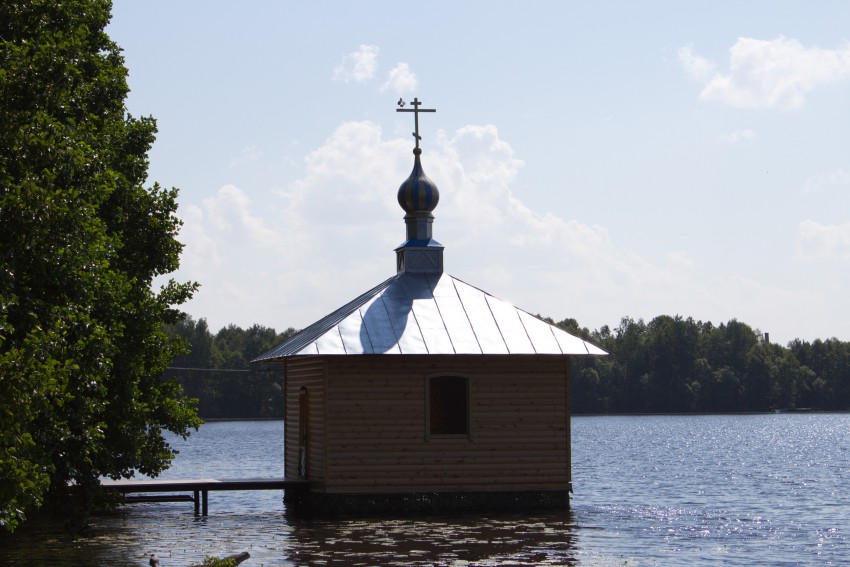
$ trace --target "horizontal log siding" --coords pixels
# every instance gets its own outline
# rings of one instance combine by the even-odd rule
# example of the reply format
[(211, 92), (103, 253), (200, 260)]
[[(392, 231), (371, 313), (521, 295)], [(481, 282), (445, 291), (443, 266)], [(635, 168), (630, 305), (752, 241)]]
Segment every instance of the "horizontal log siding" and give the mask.
[[(334, 493), (560, 490), (568, 489), (569, 472), (568, 357), (562, 356), (367, 356), (327, 357), (327, 464), (324, 490)], [(469, 377), (470, 438), (426, 438), (425, 376), (448, 373)]]
[(325, 475), (326, 451), (325, 394), (325, 366), (323, 358), (317, 356), (293, 357), (286, 360), (285, 379), (286, 397), (285, 420), (285, 478), (298, 479), (299, 430), (299, 394), (302, 387), (307, 387), (309, 397), (308, 454), (308, 479), (315, 482), (320, 487)]

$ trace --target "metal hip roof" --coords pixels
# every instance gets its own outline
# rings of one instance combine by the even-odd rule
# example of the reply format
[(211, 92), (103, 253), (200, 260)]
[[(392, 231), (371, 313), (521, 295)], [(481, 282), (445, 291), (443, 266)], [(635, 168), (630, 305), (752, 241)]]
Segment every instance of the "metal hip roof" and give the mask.
[(605, 355), (605, 351), (481, 290), (445, 273), (418, 273), (404, 272), (390, 278), (255, 359), (254, 363), (270, 362), (297, 355), (418, 354), (532, 354)]

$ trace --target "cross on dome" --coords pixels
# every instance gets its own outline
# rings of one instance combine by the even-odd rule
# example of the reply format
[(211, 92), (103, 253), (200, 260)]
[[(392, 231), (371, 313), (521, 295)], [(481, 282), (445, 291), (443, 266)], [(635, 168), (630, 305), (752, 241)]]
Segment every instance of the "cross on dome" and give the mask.
[(421, 112), (436, 112), (436, 109), (420, 109), (419, 106), (423, 103), (416, 98), (410, 103), (415, 108), (409, 109), (402, 108), (407, 104), (401, 97), (398, 102), (399, 109), (397, 109), (397, 112), (413, 112), (415, 119), (415, 130), (412, 134), (415, 139), (415, 149), (419, 150), (419, 142), (421, 138), (419, 134), (419, 121), (418, 114)]

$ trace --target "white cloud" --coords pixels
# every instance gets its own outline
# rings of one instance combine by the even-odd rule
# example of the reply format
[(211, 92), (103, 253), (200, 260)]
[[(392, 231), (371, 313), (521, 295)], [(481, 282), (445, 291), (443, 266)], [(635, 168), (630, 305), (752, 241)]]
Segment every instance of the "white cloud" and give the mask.
[[(381, 126), (371, 121), (343, 123), (327, 138), (322, 146), (308, 153), (304, 159), (307, 171), (306, 175), (294, 183), (285, 191), (281, 192), (287, 203), (287, 208), (298, 207), (309, 207), (319, 205), (326, 210), (324, 214), (333, 216), (337, 213), (329, 203), (342, 201), (368, 203), (382, 200), (391, 204), (396, 198), (391, 186), (400, 184), (409, 173), (403, 171), (402, 163), (410, 144), (403, 140), (383, 140)], [(317, 193), (323, 195), (323, 203), (315, 202)]]
[[(184, 308), (196, 318), (206, 317), (214, 330), (231, 323), (249, 324), (268, 321), (263, 312), (271, 308), (285, 309), (281, 294), (294, 286), (281, 281), (277, 274), (280, 265), (292, 256), (290, 248), (298, 249), (298, 234), (288, 234), (284, 229), (270, 226), (269, 203), (253, 200), (241, 189), (232, 185), (225, 185), (199, 205), (193, 204), (180, 206), (185, 213), (179, 238), (184, 245), (178, 279), (200, 282), (201, 288)], [(300, 283), (309, 286), (309, 278), (302, 277)], [(270, 264), (275, 274), (267, 273)]]
[[(684, 267), (675, 263), (665, 267), (657, 266), (614, 241), (606, 227), (589, 224), (564, 216), (553, 210), (534, 211), (512, 190), (523, 166), (510, 144), (501, 138), (495, 125), (470, 125), (458, 129), (453, 135), (440, 137), (436, 155), (426, 152), (423, 156), (423, 166), (441, 189), (441, 201), (435, 212), (434, 236), (446, 246), (447, 271), (531, 311), (555, 317), (574, 316), (584, 321), (617, 322), (624, 313), (618, 311), (624, 297), (640, 295), (642, 307), (659, 307), (653, 315), (667, 311), (674, 305), (691, 306), (700, 295), (711, 291), (692, 281), (693, 264)], [(559, 192), (571, 189), (558, 187)]]
[(383, 93), (388, 90), (392, 90), (397, 94), (402, 94), (416, 90), (418, 82), (416, 74), (412, 71), (407, 63), (401, 62), (388, 72), (386, 83), (381, 85), (380, 89)]
[(280, 249), (284, 247), (285, 238), (280, 232), (268, 227), (265, 220), (251, 209), (263, 207), (253, 203), (242, 190), (232, 185), (225, 185), (215, 195), (203, 200), (202, 205), (190, 204), (180, 207), (184, 214), (179, 239), (184, 245), (181, 257), (181, 270), (188, 272), (190, 279), (203, 282), (212, 280), (217, 271), (239, 270), (245, 267), (236, 268), (240, 254), (245, 250)]
[(693, 50), (693, 45), (689, 44), (678, 49), (678, 57), (680, 62), (690, 76), (696, 80), (702, 82), (708, 82), (715, 73), (715, 65), (707, 59), (695, 54)]
[(249, 145), (244, 147), (238, 155), (232, 157), (229, 166), (232, 168), (242, 165), (256, 162), (264, 157), (264, 153), (254, 145)]
[[(806, 313), (820, 308), (821, 296), (803, 294), (789, 286), (766, 284), (746, 274), (706, 274), (706, 267), (687, 250), (672, 249), (662, 253), (658, 264), (614, 239), (607, 227), (585, 223), (556, 210), (533, 210), (516, 191), (524, 163), (494, 125), (468, 125), (423, 142), (423, 168), (440, 189), (440, 202), (434, 213), (434, 237), (445, 246), (446, 271), (528, 310), (559, 319), (568, 315), (591, 327), (616, 324), (622, 316), (651, 317), (664, 313), (688, 315), (721, 323), (734, 317), (772, 331), (776, 341), (794, 337), (781, 335), (794, 311), (794, 324), (807, 321)], [(298, 326), (310, 323), (393, 273), (392, 249), (404, 239), (403, 214), (396, 201), (396, 190), (412, 169), (411, 140), (385, 137), (380, 127), (372, 122), (345, 123), (306, 158), (308, 174), (289, 189), (286, 208), (299, 229), (313, 236), (308, 253), (281, 265), (280, 280), (307, 282), (292, 291), (321, 301), (302, 300), (298, 306), (287, 305), (286, 324)], [(801, 324), (798, 328), (809, 335), (818, 331)], [(288, 219), (281, 225), (296, 226)], [(579, 189), (556, 187), (562, 191)], [(783, 311), (779, 306), (794, 306)]]
[(671, 265), (691, 272), (695, 266), (695, 262), (693, 258), (685, 252), (679, 251), (669, 251), (666, 255), (668, 261)]
[(829, 174), (820, 174), (811, 177), (804, 182), (802, 190), (805, 193), (819, 193), (834, 188), (842, 188), (846, 189), (850, 188), (850, 172), (840, 169)]
[[(531, 209), (517, 189), (524, 163), (494, 125), (470, 125), (423, 140), (422, 166), (441, 191), (440, 202), (435, 211), (434, 237), (445, 246), (446, 271), (528, 310), (558, 319), (570, 316), (591, 327), (616, 324), (622, 316), (651, 317), (664, 313), (689, 315), (706, 320), (724, 321), (734, 317), (778, 331), (783, 321), (763, 320), (763, 312), (776, 312), (775, 305), (793, 304), (798, 312), (818, 308), (819, 297), (801, 297), (793, 291), (767, 287), (742, 274), (709, 274), (689, 250), (669, 248), (655, 262), (614, 239), (608, 228), (568, 217), (569, 211)], [(197, 206), (188, 206), (181, 237), (186, 241), (181, 278), (213, 283), (203, 287), (188, 307), (195, 316), (207, 317), (213, 329), (232, 322), (244, 325), (259, 323), (277, 328), (306, 326), (394, 273), (394, 248), (405, 239), (403, 213), (396, 200), (397, 189), (413, 169), (412, 139), (387, 137), (377, 123), (366, 121), (343, 123), (303, 159), (305, 174), (277, 194), (259, 199), (232, 185), (225, 186)], [(800, 255), (821, 253), (850, 256), (850, 227), (825, 227), (811, 223), (802, 229)], [(559, 192), (582, 188), (552, 187)]]
[(369, 81), (375, 76), (377, 69), (377, 60), (379, 49), (376, 45), (359, 45), (358, 51), (351, 52), (344, 56), (342, 62), (334, 70), (333, 75), (333, 79), (337, 81), (348, 82), (353, 81), (361, 83)]
[(205, 267), (221, 265), (222, 259), (215, 241), (207, 232), (204, 227), (204, 213), (201, 207), (191, 204), (180, 208), (185, 213), (181, 217), (183, 224), (180, 229), (179, 240), (184, 246), (181, 256), (181, 263), (182, 269), (187, 270), (194, 274), (199, 274), (192, 277), (198, 278)]
[[(397, 189), (413, 169), (412, 141), (404, 138), (385, 138), (379, 125), (367, 121), (343, 123), (324, 143), (305, 157), (306, 174), (277, 195), (277, 201), (257, 203), (236, 186), (225, 186), (197, 207), (184, 233), (187, 243), (184, 265), (188, 279), (216, 282), (215, 289), (201, 288), (192, 310), (212, 319), (214, 312), (222, 324), (244, 320), (277, 326), (304, 326), (394, 273), (393, 249), (405, 239), (403, 213), (396, 200)], [(446, 267), (461, 266), (462, 272), (449, 271), (526, 308), (554, 314), (571, 313), (572, 298), (581, 295), (600, 299), (621, 296), (630, 288), (648, 283), (655, 291), (673, 280), (634, 254), (617, 248), (604, 227), (588, 225), (547, 211), (536, 213), (510, 192), (523, 163), (493, 125), (469, 125), (424, 143), (423, 167), (441, 190), (441, 201), (435, 212), (434, 238), (446, 245)], [(563, 294), (563, 283), (569, 281), (571, 293)], [(278, 309), (274, 321), (268, 317), (271, 308)], [(529, 285), (529, 274), (534, 274), (536, 285)]]
[(850, 78), (850, 44), (834, 50), (803, 46), (799, 41), (781, 36), (772, 40), (764, 40), (742, 37), (729, 49), (730, 56), (729, 71), (726, 75), (717, 71), (714, 63), (694, 53), (691, 45), (679, 49), (679, 60), (688, 74), (704, 85), (699, 98), (708, 101), (714, 101), (738, 108), (767, 108), (796, 109), (804, 104), (806, 95), (818, 86)]
[(804, 261), (825, 260), (850, 260), (850, 222), (834, 225), (825, 225), (809, 220), (800, 223), (796, 252), (796, 259)]
[(703, 312), (707, 312), (708, 316), (700, 316), (718, 323), (735, 319), (771, 333), (771, 340), (780, 344), (802, 336), (817, 336), (818, 330), (812, 328), (812, 312), (820, 308), (821, 298), (773, 282), (766, 283), (741, 274), (735, 274), (710, 280), (710, 288), (704, 298), (700, 298)]
[(255, 247), (273, 247), (281, 242), (281, 234), (265, 225), (265, 220), (251, 211), (252, 204), (248, 196), (240, 189), (232, 185), (226, 185), (220, 189), (216, 195), (204, 200), (205, 215), (214, 230), (223, 235), (230, 241), (246, 239), (246, 244)]
[(756, 138), (756, 134), (753, 130), (749, 129), (741, 129), (730, 133), (723, 136), (724, 141), (731, 143), (735, 143)]

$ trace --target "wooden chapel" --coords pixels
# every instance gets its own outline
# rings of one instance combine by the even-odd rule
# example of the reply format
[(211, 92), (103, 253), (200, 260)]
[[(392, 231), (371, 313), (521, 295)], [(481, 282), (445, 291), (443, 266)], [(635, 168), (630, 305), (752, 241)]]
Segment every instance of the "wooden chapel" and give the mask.
[(416, 126), (413, 171), (398, 189), (398, 201), (405, 213), (406, 240), (395, 250), (397, 273), (252, 361), (282, 371), (285, 391), (285, 477), (309, 479), (309, 492), (286, 494), (288, 511), (335, 513), (551, 508), (568, 508), (571, 485), (570, 432), (570, 361), (573, 356), (605, 355), (601, 349), (442, 271), (444, 247), (432, 238), (433, 212), (439, 201), (438, 187), (423, 173), (418, 121), (421, 103), (416, 99), (400, 112), (414, 112)]

